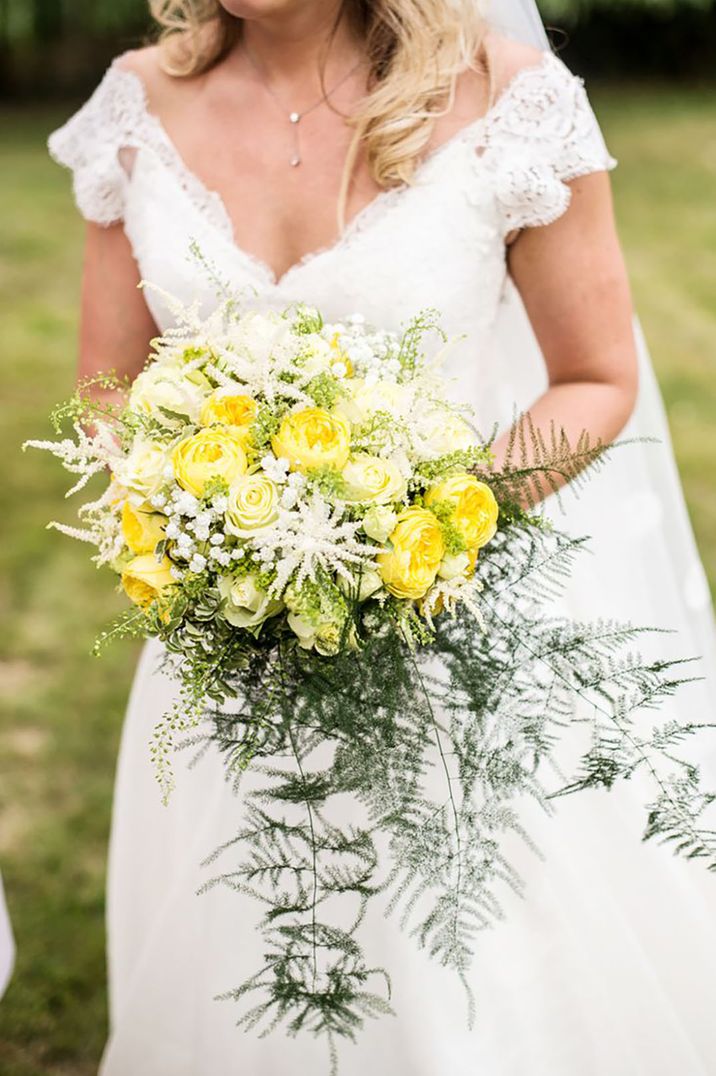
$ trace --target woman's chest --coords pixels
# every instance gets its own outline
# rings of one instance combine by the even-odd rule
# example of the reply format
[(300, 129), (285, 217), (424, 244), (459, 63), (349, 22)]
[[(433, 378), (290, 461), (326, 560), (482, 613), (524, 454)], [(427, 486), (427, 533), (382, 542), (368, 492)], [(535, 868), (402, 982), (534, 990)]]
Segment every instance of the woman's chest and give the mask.
[[(205, 313), (212, 308), (221, 285), (242, 294), (247, 303), (283, 307), (298, 300), (316, 305), (332, 320), (358, 311), (376, 324), (397, 328), (424, 307), (437, 308), (448, 333), (482, 334), (494, 316), (505, 277), (504, 243), (498, 213), (488, 188), (474, 182), (475, 152), (468, 144), (454, 144), (426, 161), (413, 186), (379, 193), (352, 220), (338, 240), (331, 235), (325, 241), (305, 227), (307, 222), (286, 220), (285, 227), (295, 229), (295, 250), (305, 250), (307, 235), (313, 248), (277, 278), (268, 261), (251, 253), (235, 233), (225, 200), (169, 169), (150, 151), (139, 151), (128, 186), (124, 225), (133, 246), (142, 278), (186, 303), (197, 302)], [(166, 301), (157, 291), (149, 290), (146, 298), (161, 328), (173, 320)], [(257, 222), (257, 228), (270, 227), (270, 222)], [(310, 202), (303, 213), (311, 214)]]

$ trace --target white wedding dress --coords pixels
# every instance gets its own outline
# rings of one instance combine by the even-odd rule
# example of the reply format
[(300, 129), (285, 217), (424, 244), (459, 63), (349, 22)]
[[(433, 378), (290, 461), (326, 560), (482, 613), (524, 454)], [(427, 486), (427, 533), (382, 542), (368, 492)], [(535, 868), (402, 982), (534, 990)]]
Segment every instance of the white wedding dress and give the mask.
[[(277, 281), (267, 266), (237, 246), (222, 200), (188, 171), (157, 119), (151, 115), (138, 77), (114, 65), (89, 103), (50, 139), (53, 156), (73, 169), (77, 202), (86, 218), (104, 224), (123, 220), (143, 277), (185, 301), (199, 299), (207, 311), (215, 301), (213, 285), (188, 251), (193, 239), (216, 271), (251, 302), (282, 308), (294, 299), (312, 302), (332, 321), (356, 311), (377, 325), (395, 328), (424, 306), (438, 307), (450, 335), (465, 335), (448, 363), (454, 393), (471, 402), (485, 431), (531, 402), (545, 386), (544, 366), (506, 268), (504, 236), (513, 229), (548, 224), (569, 207), (569, 178), (612, 167), (580, 81), (547, 53), (540, 63), (519, 73), (486, 117), (470, 125), (421, 164), (413, 186), (381, 194), (353, 221), (338, 242), (303, 259)], [(526, 823), (545, 856), (544, 862), (524, 848), (520, 865), (527, 882), (526, 900), (507, 895), (505, 921), (479, 939), (471, 980), (478, 1004), (476, 1027), (468, 1031), (462, 987), (378, 911), (361, 928), (367, 957), (391, 970), (395, 1016), (370, 1021), (356, 1042), (340, 1048), (341, 1076), (713, 1076), (716, 1071), (716, 881), (701, 865), (674, 858), (668, 849), (640, 843), (645, 792), (636, 781), (609, 794), (585, 794), (563, 801), (554, 820), (531, 814)], [(147, 748), (153, 725), (171, 701), (173, 684), (156, 670), (158, 647), (147, 645), (134, 683), (119, 759), (109, 873), (109, 943), (111, 1035), (101, 1067), (102, 1076), (281, 1076), (328, 1073), (325, 1047), (308, 1036), (289, 1040), (278, 1030), (264, 1039), (236, 1028), (237, 1004), (213, 999), (259, 967), (258, 910), (250, 900), (220, 887), (195, 895), (214, 870), (199, 863), (238, 828), (242, 804), (223, 781), (221, 760), (211, 754), (190, 770), (178, 763), (178, 786), (169, 807), (162, 807)], [(653, 376), (644, 358), (641, 397), (632, 430), (665, 438), (660, 445), (625, 448), (569, 507), (562, 526), (594, 536), (593, 551), (578, 568), (568, 594), (569, 611), (582, 619), (606, 615), (679, 631), (660, 645), (665, 656), (701, 654), (707, 680), (681, 691), (674, 710), (707, 721), (713, 713), (716, 666), (709, 594), (688, 522)], [(172, 324), (170, 308), (159, 292), (144, 293), (160, 328)], [(697, 750), (705, 772), (716, 778), (714, 739), (703, 738)], [(123, 148), (136, 150), (129, 175), (119, 159)]]

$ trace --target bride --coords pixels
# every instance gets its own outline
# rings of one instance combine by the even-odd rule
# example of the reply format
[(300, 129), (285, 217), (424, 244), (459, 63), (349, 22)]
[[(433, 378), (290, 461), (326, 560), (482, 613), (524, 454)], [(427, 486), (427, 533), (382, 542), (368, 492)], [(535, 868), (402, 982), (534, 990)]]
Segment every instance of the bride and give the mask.
[[(143, 366), (152, 337), (172, 323), (168, 293), (211, 310), (216, 274), (255, 304), (281, 308), (298, 299), (316, 304), (331, 321), (358, 311), (377, 326), (395, 328), (424, 306), (437, 306), (448, 334), (461, 337), (447, 371), (485, 430), (528, 408), (536, 425), (612, 441), (624, 428), (661, 437), (661, 446), (633, 446), (591, 483), (579, 502), (567, 499), (569, 528), (593, 536), (593, 550), (569, 587), (568, 610), (578, 617), (612, 616), (679, 630), (678, 652), (702, 654), (707, 681), (687, 687), (679, 699), (700, 720), (709, 720), (716, 671), (709, 594), (688, 524), (653, 376), (634, 327), (627, 279), (614, 227), (608, 172), (613, 166), (581, 84), (547, 48), (531, 0), (496, 3), (492, 13), (467, 0), (153, 0), (151, 7), (163, 31), (159, 44), (118, 58), (86, 106), (50, 139), (52, 154), (73, 170), (77, 203), (88, 222), (82, 310), (81, 375), (109, 368), (132, 378)], [(460, 985), (380, 914), (363, 924), (369, 946), (393, 971), (393, 1017), (374, 1021), (340, 1051), (341, 1073), (417, 1076), (706, 1076), (716, 1070), (716, 936), (713, 882), (702, 868), (640, 841), (640, 790), (634, 782), (605, 797), (591, 792), (564, 803), (556, 818), (526, 820), (546, 860), (522, 851), (527, 899), (507, 899), (505, 922), (480, 939), (471, 982), (478, 1002), (476, 1028), (468, 1031)], [(175, 688), (157, 668), (158, 647), (147, 646), (135, 681), (120, 752), (111, 843), (108, 904), (111, 1033), (101, 1068), (103, 1076), (276, 1076), (295, 1071), (327, 1072), (323, 1047), (308, 1036), (261, 1038), (235, 1028), (235, 1003), (220, 1000), (260, 958), (252, 899), (217, 888), (195, 895), (210, 875), (200, 861), (234, 833), (240, 807), (212, 755), (183, 775), (169, 808), (162, 807), (149, 756), (150, 733)], [(137, 290), (142, 278), (163, 290)]]

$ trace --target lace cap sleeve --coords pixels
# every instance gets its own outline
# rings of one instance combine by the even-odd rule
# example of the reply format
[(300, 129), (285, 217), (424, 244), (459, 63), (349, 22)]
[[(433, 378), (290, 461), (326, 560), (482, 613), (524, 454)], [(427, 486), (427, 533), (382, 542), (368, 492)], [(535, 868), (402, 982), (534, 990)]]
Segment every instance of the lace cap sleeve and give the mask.
[(123, 220), (127, 176), (119, 157), (120, 150), (133, 144), (143, 105), (143, 93), (138, 79), (115, 63), (109, 68), (100, 84), (84, 106), (61, 127), (50, 135), (48, 142), (49, 151), (54, 160), (72, 171), (75, 200), (80, 211), (87, 220), (106, 226)]
[(567, 182), (585, 174), (612, 169), (617, 163), (608, 151), (582, 82), (554, 55), (546, 54), (540, 65), (522, 70), (498, 100), (486, 123), (481, 151), (483, 162), (493, 175), (494, 190), (506, 234), (517, 229), (548, 224), (559, 218), (569, 206), (571, 195)]

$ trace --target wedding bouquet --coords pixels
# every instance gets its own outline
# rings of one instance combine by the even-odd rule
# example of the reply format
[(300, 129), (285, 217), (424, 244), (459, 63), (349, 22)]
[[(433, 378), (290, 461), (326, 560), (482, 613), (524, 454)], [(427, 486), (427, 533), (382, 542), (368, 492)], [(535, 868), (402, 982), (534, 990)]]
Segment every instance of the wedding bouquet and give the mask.
[[(643, 659), (632, 650), (638, 629), (616, 624), (577, 625), (546, 613), (583, 542), (558, 533), (530, 508), (535, 484), (573, 478), (603, 452), (584, 438), (573, 450), (561, 434), (545, 439), (526, 422), (517, 425), (503, 467), (495, 469), (491, 444), (476, 436), (469, 412), (449, 400), (441, 367), (449, 342), (426, 346), (440, 330), (432, 312), (421, 313), (400, 334), (371, 328), (357, 315), (332, 325), (307, 305), (272, 313), (246, 310), (230, 297), (208, 319), (176, 307), (177, 327), (155, 341), (149, 363), (117, 405), (97, 403), (86, 386), (54, 419), (72, 423), (73, 437), (29, 444), (52, 451), (79, 479), (72, 493), (102, 472), (109, 477), (102, 494), (79, 508), (81, 526), (52, 525), (96, 547), (95, 561), (114, 570), (134, 607), (100, 641), (130, 632), (159, 637), (182, 692), (177, 707), (159, 718), (151, 748), (166, 796), (172, 787), (171, 756), (180, 742), (219, 745), (229, 775), (240, 784), (246, 769), (262, 779), (244, 797), (238, 837), (221, 853), (237, 859), (215, 880), (256, 896), (264, 906), (265, 962), (230, 995), (256, 998), (242, 1022), (326, 1035), (334, 1058), (337, 1036), (353, 1037), (366, 1016), (390, 1011), (386, 993), (368, 984), (383, 975), (362, 951), (359, 926), (367, 905), (381, 897), (433, 957), (454, 969), (466, 985), (475, 933), (501, 914), (500, 889), (521, 884), (503, 849), (509, 833), (525, 838), (517, 801), (531, 795), (549, 810), (555, 794), (611, 785), (642, 770), (656, 779), (645, 835), (677, 841), (680, 852), (715, 859), (712, 838), (698, 823), (707, 800), (694, 769), (673, 753), (691, 726), (672, 722), (637, 731), (636, 715), (673, 692), (681, 681), (675, 662)], [(578, 727), (584, 737), (577, 771), (558, 788), (549, 787), (545, 766), (566, 731)], [(332, 805), (348, 794), (357, 806), (346, 823)], [(123, 388), (111, 378), (101, 378), (102, 390)]]

